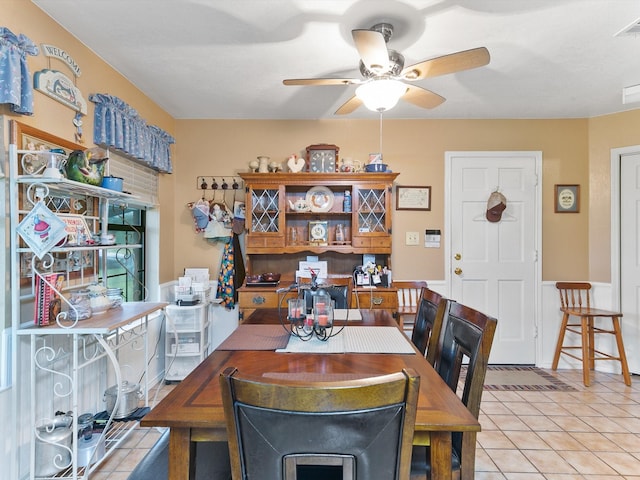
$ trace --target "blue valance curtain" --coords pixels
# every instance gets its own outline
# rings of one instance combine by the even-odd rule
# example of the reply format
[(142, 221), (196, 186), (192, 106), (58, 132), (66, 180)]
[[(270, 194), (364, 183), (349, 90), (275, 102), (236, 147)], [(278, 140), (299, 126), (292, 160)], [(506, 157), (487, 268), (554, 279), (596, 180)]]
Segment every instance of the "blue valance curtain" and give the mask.
[(117, 97), (106, 94), (91, 94), (88, 99), (95, 103), (94, 124), (94, 143), (118, 150), (129, 156), (139, 160), (156, 170), (165, 173), (172, 173), (172, 168), (170, 147), (175, 141), (171, 135), (156, 126), (148, 125), (139, 115), (136, 110)]
[(29, 38), (22, 34), (16, 35), (5, 27), (0, 27), (0, 103), (10, 104), (10, 109), (16, 113), (28, 115), (33, 114), (33, 89), (31, 78), (26, 59), (27, 55), (38, 55), (39, 49)]

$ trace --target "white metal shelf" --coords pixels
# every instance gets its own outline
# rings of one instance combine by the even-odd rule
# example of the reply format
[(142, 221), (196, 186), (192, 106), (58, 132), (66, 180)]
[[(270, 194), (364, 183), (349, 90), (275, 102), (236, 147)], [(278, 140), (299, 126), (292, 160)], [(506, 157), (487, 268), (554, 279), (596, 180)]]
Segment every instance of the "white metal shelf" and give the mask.
[(20, 184), (42, 184), (47, 186), (53, 191), (67, 194), (72, 193), (87, 196), (99, 197), (111, 200), (120, 200), (124, 201), (128, 200), (137, 199), (137, 197), (129, 193), (121, 192), (70, 180), (65, 178), (58, 179), (47, 177), (40, 175), (21, 175), (17, 177), (16, 182)]
[[(37, 327), (31, 323), (21, 323), (23, 302), (32, 300), (33, 288), (21, 283), (22, 268), (14, 268), (11, 275), (13, 335), (24, 338), (30, 349), (30, 379), (29, 393), (24, 395), (30, 400), (28, 422), (31, 432), (28, 444), (30, 464), (29, 479), (35, 479), (35, 458), (37, 426), (48, 418), (58, 406), (63, 405), (73, 414), (72, 430), (76, 433), (78, 426), (77, 418), (85, 409), (87, 400), (83, 396), (87, 381), (91, 382), (92, 396), (102, 395), (102, 385), (107, 379), (107, 372), (114, 377), (118, 386), (123, 381), (118, 354), (131, 351), (138, 357), (143, 356), (141, 363), (144, 373), (141, 388), (144, 395), (144, 405), (149, 406), (149, 398), (147, 372), (150, 353), (147, 324), (154, 318), (161, 317), (159, 313), (168, 303), (127, 302), (116, 308), (81, 321), (66, 321), (61, 317), (48, 326)], [(30, 253), (31, 249), (19, 246), (19, 237), (16, 229), (27, 210), (30, 199), (19, 205), (23, 185), (28, 186), (27, 193), (33, 188), (42, 188), (46, 196), (56, 199), (86, 199), (97, 209), (85, 218), (91, 221), (92, 233), (97, 234), (100, 227), (106, 230), (109, 202), (125, 204), (137, 199), (134, 195), (69, 180), (45, 177), (41, 175), (18, 175), (20, 155), (35, 152), (18, 149), (13, 142), (9, 146), (9, 167), (11, 214), (11, 256), (16, 266), (21, 265), (21, 256)], [(104, 431), (106, 451), (103, 461), (137, 424), (137, 422), (116, 422), (109, 418)], [(52, 261), (54, 253), (71, 254), (78, 252), (117, 251), (121, 249), (142, 249), (142, 244), (118, 244), (110, 245), (84, 245), (55, 247), (46, 253)], [(78, 464), (78, 442), (71, 442), (71, 464), (53, 477), (57, 479), (87, 479), (97, 465), (82, 468)], [(97, 281), (98, 270), (97, 265), (92, 275), (80, 275), (78, 283), (70, 286), (77, 289), (87, 281)], [(94, 366), (98, 366), (100, 371), (105, 370), (104, 377), (95, 382), (92, 378)], [(40, 275), (35, 266), (30, 264), (31, 276)], [(41, 384), (43, 380), (53, 387), (49, 393), (48, 388)]]

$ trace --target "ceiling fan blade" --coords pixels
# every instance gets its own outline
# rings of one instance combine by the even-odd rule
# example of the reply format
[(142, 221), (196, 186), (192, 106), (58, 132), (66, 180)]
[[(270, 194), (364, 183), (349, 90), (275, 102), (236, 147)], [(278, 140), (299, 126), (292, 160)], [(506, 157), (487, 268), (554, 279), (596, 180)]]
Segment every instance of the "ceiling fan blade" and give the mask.
[(290, 85), (297, 86), (295, 85), (306, 86), (324, 86), (339, 85), (343, 85), (358, 84), (363, 82), (359, 79), (337, 78), (316, 78), (314, 79), (289, 79), (283, 80), (283, 85)]
[(352, 36), (356, 47), (363, 63), (368, 70), (375, 73), (386, 73), (389, 69), (389, 55), (384, 37), (382, 34), (376, 31), (359, 29), (357, 30), (352, 30)]
[(490, 56), (488, 50), (484, 47), (477, 48), (442, 56), (411, 65), (403, 69), (401, 76), (406, 80), (418, 80), (475, 68), (489, 64)]
[(435, 93), (418, 86), (412, 85), (407, 85), (407, 90), (402, 98), (410, 103), (422, 108), (429, 109), (434, 108), (443, 103), (447, 99)]
[(351, 113), (355, 110), (362, 105), (362, 100), (355, 96), (353, 96), (338, 109), (335, 113), (337, 115), (343, 115)]

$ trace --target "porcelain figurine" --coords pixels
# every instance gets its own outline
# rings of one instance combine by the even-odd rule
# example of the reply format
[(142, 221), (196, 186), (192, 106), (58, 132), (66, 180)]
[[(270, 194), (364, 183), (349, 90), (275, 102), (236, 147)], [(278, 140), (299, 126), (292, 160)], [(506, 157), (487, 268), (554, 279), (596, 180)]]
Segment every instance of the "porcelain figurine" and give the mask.
[(277, 162), (273, 161), (269, 163), (269, 171), (275, 173), (279, 171), (281, 167)]
[(289, 205), (291, 210), (295, 212), (305, 212), (310, 211), (310, 207), (305, 200), (306, 199), (299, 198), (295, 203), (290, 200), (289, 201)]
[(290, 172), (296, 173), (301, 172), (305, 168), (306, 164), (304, 159), (300, 158), (295, 154), (292, 154), (288, 159), (287, 163), (288, 169), (289, 167)]

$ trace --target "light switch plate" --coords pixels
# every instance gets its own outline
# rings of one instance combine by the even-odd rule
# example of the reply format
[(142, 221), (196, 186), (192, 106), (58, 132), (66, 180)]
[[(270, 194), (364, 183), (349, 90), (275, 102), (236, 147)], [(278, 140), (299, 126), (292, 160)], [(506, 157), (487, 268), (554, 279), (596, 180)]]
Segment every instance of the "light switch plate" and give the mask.
[(419, 245), (419, 232), (406, 232), (406, 245), (415, 245), (415, 246)]

